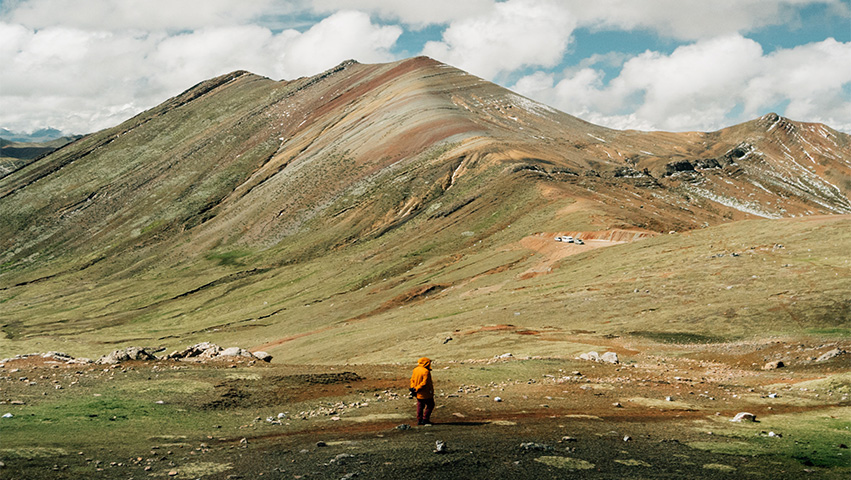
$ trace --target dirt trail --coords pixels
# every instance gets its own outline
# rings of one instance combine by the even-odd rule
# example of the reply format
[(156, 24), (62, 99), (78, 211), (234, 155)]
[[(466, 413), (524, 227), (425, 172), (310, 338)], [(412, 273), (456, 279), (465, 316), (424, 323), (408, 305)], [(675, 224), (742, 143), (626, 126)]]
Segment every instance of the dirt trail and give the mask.
[[(658, 235), (653, 232), (614, 229), (599, 231), (576, 231), (542, 232), (523, 238), (519, 243), (519, 248), (531, 250), (543, 255), (543, 259), (539, 263), (519, 274), (520, 280), (549, 273), (557, 262), (567, 257), (599, 248), (630, 242)], [(569, 236), (580, 239), (585, 243), (582, 245), (556, 241), (555, 237)]]

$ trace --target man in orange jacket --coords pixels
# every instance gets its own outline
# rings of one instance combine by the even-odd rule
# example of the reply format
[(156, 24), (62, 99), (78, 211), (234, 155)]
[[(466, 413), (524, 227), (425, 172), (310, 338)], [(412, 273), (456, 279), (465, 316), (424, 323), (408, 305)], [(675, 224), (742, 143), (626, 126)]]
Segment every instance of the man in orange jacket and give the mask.
[(418, 425), (422, 425), (431, 424), (430, 416), (435, 406), (433, 385), (431, 374), (431, 359), (424, 357), (419, 359), (417, 367), (414, 368), (410, 382), (410, 389), (411, 393), (416, 395), (417, 401), (417, 415)]

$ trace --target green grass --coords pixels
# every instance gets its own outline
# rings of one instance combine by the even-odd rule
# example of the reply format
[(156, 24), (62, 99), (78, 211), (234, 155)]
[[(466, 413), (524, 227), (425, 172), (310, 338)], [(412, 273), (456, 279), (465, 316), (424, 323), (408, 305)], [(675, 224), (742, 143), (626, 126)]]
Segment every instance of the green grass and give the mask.
[[(731, 423), (724, 419), (713, 419), (709, 427), (720, 440), (708, 441), (690, 442), (689, 446), (718, 453), (741, 456), (746, 455), (764, 455), (782, 458), (794, 458), (803, 465), (835, 469), (843, 469), (851, 473), (851, 453), (846, 449), (840, 448), (840, 444), (848, 445), (848, 439), (851, 434), (851, 414), (846, 407), (826, 410), (760, 417), (758, 423)], [(768, 437), (770, 431), (782, 436)]]

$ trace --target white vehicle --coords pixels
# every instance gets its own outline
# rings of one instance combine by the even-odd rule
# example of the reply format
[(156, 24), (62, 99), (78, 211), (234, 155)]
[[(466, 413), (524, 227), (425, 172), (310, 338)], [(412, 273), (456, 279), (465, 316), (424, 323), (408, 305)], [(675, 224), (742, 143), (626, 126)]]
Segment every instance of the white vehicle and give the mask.
[(562, 238), (562, 242), (570, 243), (574, 243), (574, 238), (571, 236), (563, 236)]
[(574, 240), (574, 243), (578, 245), (583, 245), (584, 243), (585, 242), (581, 239), (578, 238)]

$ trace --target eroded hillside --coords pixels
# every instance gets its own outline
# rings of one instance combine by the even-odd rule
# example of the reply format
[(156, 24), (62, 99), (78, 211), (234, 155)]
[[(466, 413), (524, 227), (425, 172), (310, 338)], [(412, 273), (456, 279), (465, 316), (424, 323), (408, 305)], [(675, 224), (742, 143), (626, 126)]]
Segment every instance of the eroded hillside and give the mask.
[[(638, 271), (671, 263), (669, 277), (692, 271), (708, 255), (770, 248), (790, 236), (820, 230), (831, 242), (812, 246), (814, 261), (805, 261), (806, 300), (794, 301), (793, 312), (822, 312), (797, 323), (800, 330), (847, 324), (848, 307), (841, 297), (849, 266), (840, 259), (848, 245), (846, 213), (851, 212), (851, 143), (848, 136), (821, 125), (803, 124), (772, 115), (713, 133), (622, 132), (592, 125), (431, 59), (422, 57), (388, 64), (365, 65), (350, 61), (314, 77), (279, 82), (239, 71), (207, 81), (114, 128), (93, 134), (0, 179), (0, 296), (5, 347), (73, 341), (93, 350), (99, 343), (184, 343), (190, 338), (225, 337), (288, 350), (293, 358), (328, 357), (324, 345), (344, 343), (375, 352), (400, 341), (392, 325), (427, 321), (436, 332), (509, 322), (517, 305), (526, 305), (559, 332), (580, 328), (594, 316), (608, 318), (607, 334), (637, 331), (703, 329), (718, 321), (731, 336), (745, 335), (741, 317), (713, 304), (717, 279), (700, 275), (681, 279), (681, 289), (694, 290), (692, 324), (659, 319), (636, 323), (646, 299), (635, 302), (613, 277), (642, 278)], [(763, 258), (746, 269), (721, 269), (718, 274), (772, 279), (754, 283), (747, 320), (770, 324), (775, 283), (788, 280)], [(695, 232), (695, 246), (667, 233), (717, 228), (739, 220), (806, 216), (832, 214), (813, 223), (788, 222), (777, 228), (761, 223), (732, 223), (720, 236), (743, 244), (719, 250), (709, 234)], [(627, 246), (603, 255), (597, 247), (666, 233), (665, 238)], [(601, 303), (586, 303), (573, 295), (589, 287), (606, 291)], [(555, 245), (554, 236), (568, 233), (587, 240), (586, 246)], [(464, 307), (467, 297), (487, 300), (476, 308), (499, 310), (499, 314)], [(617, 260), (637, 257), (644, 247), (654, 249), (644, 264)], [(650, 309), (675, 313), (683, 304), (677, 300)], [(581, 317), (557, 318), (562, 307), (586, 312)], [(749, 242), (764, 227), (775, 232), (759, 242)], [(351, 343), (339, 327), (354, 324)], [(411, 316), (398, 314), (412, 305), (423, 306)], [(601, 277), (609, 279), (606, 287), (590, 287)], [(693, 264), (678, 261), (684, 248)], [(553, 343), (531, 341), (541, 351)]]

